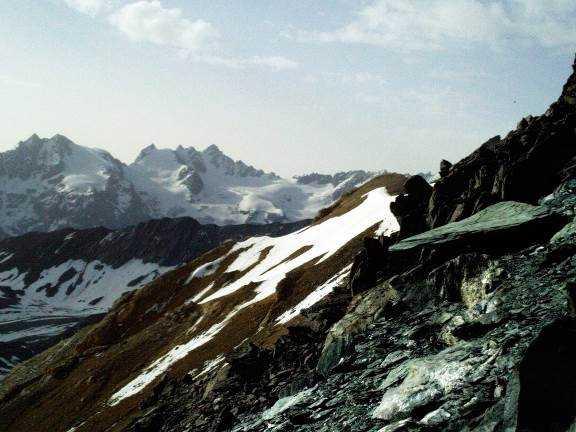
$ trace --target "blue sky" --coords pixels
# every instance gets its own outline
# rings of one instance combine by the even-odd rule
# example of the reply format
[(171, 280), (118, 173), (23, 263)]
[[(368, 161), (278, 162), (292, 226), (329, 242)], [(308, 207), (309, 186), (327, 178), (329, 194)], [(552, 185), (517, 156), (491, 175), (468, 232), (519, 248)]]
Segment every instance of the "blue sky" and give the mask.
[(511, 130), (524, 115), (542, 113), (557, 96), (570, 71), (576, 48), (576, 0), (293, 0), (1, 0), (0, 13), (0, 150), (7, 150), (33, 133), (48, 137), (60, 132), (82, 145), (106, 149), (129, 163), (144, 146), (154, 141), (159, 147), (194, 146), (200, 149), (214, 143), (235, 158), (284, 175), (354, 169), (384, 169), (413, 172), (436, 169), (441, 158), (458, 160), (491, 136)]

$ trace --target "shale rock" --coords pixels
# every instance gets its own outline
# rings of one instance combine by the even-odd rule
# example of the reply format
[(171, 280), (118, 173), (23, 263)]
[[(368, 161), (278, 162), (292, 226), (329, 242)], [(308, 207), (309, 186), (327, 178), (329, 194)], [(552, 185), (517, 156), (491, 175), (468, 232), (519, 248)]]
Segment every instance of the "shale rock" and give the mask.
[(442, 160), (440, 164), (440, 169), (439, 173), (441, 177), (444, 177), (448, 175), (453, 165), (452, 163), (446, 160)]
[(452, 223), (403, 240), (390, 247), (390, 251), (395, 252), (405, 251), (423, 247), (446, 248), (466, 245), (478, 248), (488, 247), (505, 249), (511, 246), (517, 246), (523, 242), (532, 242), (538, 239), (548, 238), (562, 226), (565, 221), (564, 217), (550, 211), (549, 207), (541, 206), (535, 206), (518, 202), (501, 202), (485, 209), (464, 220)]
[(560, 97), (543, 116), (529, 117), (521, 121), (516, 130), (511, 132), (504, 138), (497, 136), (489, 140), (473, 153), (454, 165), (435, 183), (433, 192), (426, 209), (425, 224), (429, 228), (435, 228), (450, 222), (461, 220), (499, 201), (519, 201), (536, 204), (538, 200), (551, 193), (559, 183), (575, 173), (576, 137), (576, 62), (574, 72), (565, 85)]
[(388, 247), (390, 242), (388, 237), (382, 237), (378, 239), (366, 237), (362, 249), (355, 258), (350, 272), (349, 283), (349, 288), (352, 296), (376, 285), (378, 271), (386, 265), (386, 256), (388, 251)]
[(381, 313), (398, 299), (398, 293), (387, 283), (383, 283), (377, 288), (355, 298), (351, 304), (346, 315), (330, 329), (328, 335), (318, 362), (317, 370), (322, 374), (326, 374), (342, 360), (343, 356), (347, 354), (353, 336), (361, 332), (367, 328), (369, 324), (376, 320)]
[(397, 197), (395, 201), (390, 204), (390, 208), (395, 217), (396, 217), (401, 228), (399, 235), (402, 238), (422, 232), (426, 229), (425, 217), (429, 199), (432, 193), (432, 188), (424, 178), (417, 175), (409, 178), (406, 182), (404, 186), (406, 193)]

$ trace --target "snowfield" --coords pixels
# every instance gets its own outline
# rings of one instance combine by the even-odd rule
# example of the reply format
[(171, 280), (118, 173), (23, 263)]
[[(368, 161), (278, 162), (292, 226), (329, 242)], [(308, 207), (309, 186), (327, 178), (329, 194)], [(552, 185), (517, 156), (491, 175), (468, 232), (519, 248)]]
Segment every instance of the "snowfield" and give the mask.
[[(10, 290), (0, 290), (0, 301), (9, 301), (8, 305), (0, 309), (0, 344), (16, 344), (24, 349), (33, 343), (59, 336), (88, 316), (106, 312), (122, 294), (140, 288), (171, 269), (154, 263), (145, 263), (140, 260), (134, 259), (116, 268), (98, 261), (70, 260), (60, 265), (42, 271), (38, 278), (30, 283), (26, 281), (27, 272), (21, 273), (16, 267), (0, 273), (0, 285)], [(11, 360), (0, 356), (0, 378), (10, 370), (19, 359)], [(10, 300), (15, 300), (11, 305)]]
[[(23, 311), (36, 309), (44, 307), (49, 310), (60, 309), (71, 311), (87, 313), (96, 313), (108, 310), (119, 297), (126, 292), (134, 290), (150, 282), (162, 274), (172, 269), (172, 267), (162, 267), (154, 263), (145, 263), (140, 260), (132, 260), (117, 268), (108, 265), (97, 261), (86, 262), (81, 260), (70, 260), (58, 266), (42, 271), (38, 279), (27, 285), (25, 281), (27, 273), (19, 273), (17, 268), (0, 273), (0, 283), (9, 286), (14, 291), (23, 291), (16, 308)], [(0, 310), (0, 316), (11, 315), (11, 308)], [(55, 293), (51, 295), (51, 289), (56, 289)]]

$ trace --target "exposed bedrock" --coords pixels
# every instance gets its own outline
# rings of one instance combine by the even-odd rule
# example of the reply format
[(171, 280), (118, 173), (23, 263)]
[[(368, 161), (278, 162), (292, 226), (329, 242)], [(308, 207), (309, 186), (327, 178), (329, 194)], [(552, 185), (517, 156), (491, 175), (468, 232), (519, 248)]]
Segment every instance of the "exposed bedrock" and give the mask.
[(488, 140), (470, 155), (453, 165), (443, 160), (440, 167), (440, 176), (428, 192), (421, 177), (416, 176), (408, 180), (405, 194), (401, 196), (391, 205), (391, 209), (398, 219), (401, 227), (400, 234), (401, 238), (466, 218), (491, 205), (501, 201), (516, 201), (533, 204), (551, 193), (562, 183), (576, 174), (576, 62), (574, 72), (565, 85), (559, 99), (541, 116), (530, 116), (521, 120), (516, 129), (503, 138), (497, 136)]

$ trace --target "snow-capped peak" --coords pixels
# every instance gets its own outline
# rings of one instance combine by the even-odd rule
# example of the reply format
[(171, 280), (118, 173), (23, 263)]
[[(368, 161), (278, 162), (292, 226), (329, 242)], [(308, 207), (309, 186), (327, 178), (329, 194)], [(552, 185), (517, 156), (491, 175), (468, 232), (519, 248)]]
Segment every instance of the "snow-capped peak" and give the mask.
[(200, 151), (193, 147), (180, 146), (175, 149), (164, 149), (152, 144), (143, 149), (132, 164), (126, 166), (104, 150), (87, 148), (76, 144), (60, 134), (48, 139), (33, 135), (14, 149), (0, 154), (0, 236), (21, 234), (33, 230), (47, 231), (67, 226), (82, 228), (101, 226), (116, 228), (155, 218), (186, 216), (195, 218), (202, 223), (215, 223), (219, 225), (301, 220), (314, 217), (320, 209), (329, 205), (343, 193), (371, 178), (374, 174), (362, 172), (341, 173), (334, 176), (306, 176), (295, 179), (284, 179), (240, 161), (234, 160), (213, 144)]

